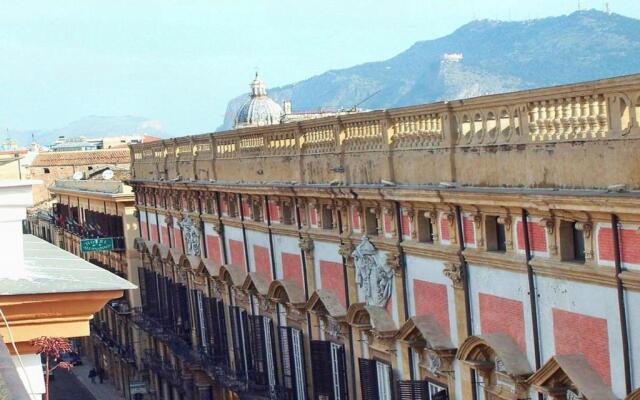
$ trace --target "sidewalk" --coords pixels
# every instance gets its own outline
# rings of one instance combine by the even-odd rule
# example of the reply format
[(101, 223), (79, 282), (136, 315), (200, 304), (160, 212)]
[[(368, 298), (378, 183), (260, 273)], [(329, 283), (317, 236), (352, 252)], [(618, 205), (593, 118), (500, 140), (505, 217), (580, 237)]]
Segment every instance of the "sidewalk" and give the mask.
[(123, 396), (121, 396), (110, 382), (109, 380), (105, 380), (103, 384), (99, 384), (99, 377), (94, 378), (96, 382), (94, 385), (88, 377), (89, 372), (92, 367), (89, 362), (85, 357), (82, 357), (83, 365), (73, 367), (70, 371), (74, 374), (80, 383), (94, 396), (95, 400), (125, 400)]

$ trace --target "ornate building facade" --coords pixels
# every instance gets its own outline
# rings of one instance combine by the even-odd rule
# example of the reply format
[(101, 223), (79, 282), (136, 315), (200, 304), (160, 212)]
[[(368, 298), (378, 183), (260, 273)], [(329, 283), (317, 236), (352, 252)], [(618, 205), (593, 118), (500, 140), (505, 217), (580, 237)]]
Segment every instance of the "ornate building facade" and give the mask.
[(140, 256), (141, 313), (137, 317), (154, 399), (226, 399), (249, 398), (302, 399), (624, 399), (640, 386), (640, 230), (640, 75), (605, 80), (521, 92), (193, 136), (132, 146), (132, 180), (142, 237), (136, 243)]
[[(139, 258), (134, 243), (139, 234), (138, 222), (135, 216), (134, 197), (130, 187), (118, 180), (90, 179), (83, 180), (57, 179), (47, 190), (55, 197), (51, 212), (40, 211), (31, 213), (26, 221), (28, 231), (87, 261), (97, 269), (101, 269), (133, 282), (137, 282)], [(128, 400), (134, 399), (142, 381), (141, 361), (144, 349), (139, 346), (138, 331), (133, 322), (134, 311), (140, 307), (139, 290), (132, 290), (113, 298), (94, 314), (90, 324), (90, 335), (78, 341), (80, 353), (97, 369), (102, 369), (105, 373), (104, 377)], [(83, 248), (83, 239), (105, 239), (113, 245), (98, 250)], [(117, 177), (123, 171), (115, 171)]]

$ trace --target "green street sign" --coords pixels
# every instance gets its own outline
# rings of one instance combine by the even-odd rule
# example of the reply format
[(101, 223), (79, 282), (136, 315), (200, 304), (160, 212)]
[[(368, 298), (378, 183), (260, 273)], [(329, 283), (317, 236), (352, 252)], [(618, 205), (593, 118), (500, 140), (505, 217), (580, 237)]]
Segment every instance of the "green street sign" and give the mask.
[(100, 238), (96, 239), (81, 239), (81, 252), (104, 251), (111, 251), (114, 247), (113, 242), (113, 238)]

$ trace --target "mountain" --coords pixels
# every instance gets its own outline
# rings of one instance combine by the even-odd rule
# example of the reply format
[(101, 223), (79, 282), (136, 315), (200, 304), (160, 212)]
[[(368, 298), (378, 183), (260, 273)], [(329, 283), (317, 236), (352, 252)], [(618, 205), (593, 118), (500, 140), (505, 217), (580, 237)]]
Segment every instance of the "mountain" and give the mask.
[(43, 145), (49, 145), (55, 141), (59, 136), (72, 137), (84, 136), (88, 138), (95, 138), (109, 136), (118, 136), (140, 134), (147, 134), (153, 136), (166, 137), (167, 135), (162, 129), (160, 122), (137, 116), (88, 116), (74, 121), (61, 128), (46, 130), (12, 131), (11, 134), (12, 138), (17, 140), (18, 144), (22, 146), (28, 145), (32, 140), (32, 135), (36, 142)]
[[(328, 71), (303, 81), (269, 90), (269, 95), (278, 102), (291, 99), (294, 110), (316, 110), (322, 108), (349, 108), (359, 103), (362, 108), (377, 109), (448, 100), (597, 79), (640, 72), (640, 21), (621, 15), (590, 10), (575, 12), (569, 15), (517, 22), (485, 20), (470, 22), (449, 35), (433, 40), (417, 42), (405, 51), (385, 61), (367, 63), (344, 69)], [(228, 105), (225, 121), (219, 129), (231, 129), (236, 109), (248, 98), (245, 94), (231, 100)], [(462, 60), (457, 59), (458, 52), (463, 55)], [(377, 91), (370, 99), (361, 102)]]

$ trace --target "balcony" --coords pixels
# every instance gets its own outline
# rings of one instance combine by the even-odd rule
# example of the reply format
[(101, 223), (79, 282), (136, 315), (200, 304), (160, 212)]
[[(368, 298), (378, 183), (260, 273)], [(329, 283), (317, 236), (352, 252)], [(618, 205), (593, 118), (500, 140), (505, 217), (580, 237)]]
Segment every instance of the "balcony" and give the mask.
[(167, 361), (149, 349), (144, 351), (142, 361), (146, 368), (156, 373), (174, 387), (181, 387), (181, 380), (180, 375), (177, 369)]
[(125, 362), (135, 365), (136, 361), (135, 353), (133, 347), (119, 343), (118, 338), (112, 335), (104, 322), (90, 321), (90, 329), (93, 336), (99, 339), (107, 347), (111, 350), (111, 352), (119, 356)]

